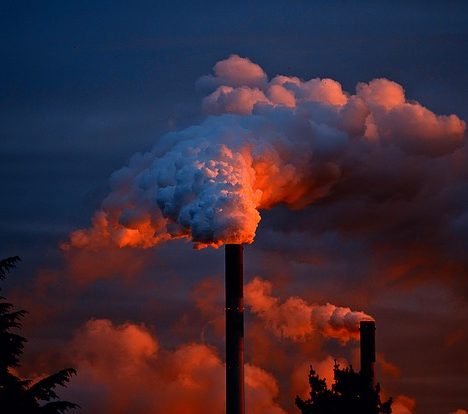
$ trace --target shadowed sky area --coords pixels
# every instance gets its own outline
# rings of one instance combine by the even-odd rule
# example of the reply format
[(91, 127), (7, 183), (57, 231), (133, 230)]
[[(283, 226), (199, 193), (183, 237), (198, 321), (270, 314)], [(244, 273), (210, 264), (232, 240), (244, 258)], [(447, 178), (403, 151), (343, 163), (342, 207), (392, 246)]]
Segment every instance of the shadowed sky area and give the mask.
[[(215, 63), (236, 54), (259, 64), (271, 79), (279, 73), (304, 79), (331, 78), (341, 83), (343, 90), (354, 95), (357, 83), (385, 77), (403, 86), (408, 102), (418, 101), (437, 115), (454, 115), (468, 121), (468, 3), (461, 1), (369, 2), (365, 1), (292, 1), (221, 2), (105, 1), (1, 2), (0, 71), (0, 178), (3, 191), (0, 206), (0, 256), (20, 255), (24, 261), (5, 283), (5, 296), (30, 311), (25, 326), (27, 343), (25, 375), (40, 376), (67, 363), (79, 365), (76, 386), (69, 386), (67, 397), (85, 407), (82, 411), (114, 414), (116, 408), (106, 401), (87, 410), (85, 402), (99, 400), (100, 391), (111, 387), (121, 394), (126, 384), (113, 382), (105, 364), (95, 372), (78, 349), (88, 350), (101, 334), (120, 343), (134, 339), (135, 347), (122, 348), (115, 356), (116, 365), (127, 352), (137, 361), (130, 369), (142, 378), (155, 370), (153, 387), (171, 383), (168, 375), (187, 360), (203, 358), (213, 370), (200, 374), (207, 388), (216, 383), (223, 358), (222, 313), (223, 249), (193, 250), (189, 242), (173, 241), (148, 249), (110, 247), (100, 252), (62, 252), (59, 247), (75, 229), (89, 227), (91, 218), (109, 192), (109, 176), (124, 165), (135, 152), (148, 151), (164, 133), (201, 123), (205, 117), (201, 103), (205, 93), (194, 85), (201, 76), (210, 74)], [(246, 247), (246, 282), (257, 276), (272, 282), (275, 298), (300, 297), (309, 304), (333, 304), (368, 313), (377, 320), (377, 348), (383, 362), (378, 368), (385, 396), (407, 396), (416, 403), (401, 402), (395, 414), (448, 414), (468, 407), (468, 360), (466, 356), (468, 296), (466, 247), (468, 243), (468, 153), (466, 143), (442, 157), (400, 157), (396, 153), (376, 154), (374, 162), (336, 185), (332, 193), (301, 210), (279, 205), (264, 211), (254, 243)], [(299, 378), (307, 379), (307, 365), (336, 357), (358, 365), (356, 341), (342, 343), (313, 333), (299, 341), (277, 336), (255, 312), (247, 315), (247, 359), (251, 384), (266, 384), (264, 388), (249, 387), (251, 401), (263, 401), (265, 405), (250, 409), (253, 414), (295, 414), (294, 396), (302, 390)], [(165, 362), (142, 364), (155, 348), (164, 356)], [(85, 389), (87, 377), (99, 384), (91, 391)], [(144, 406), (136, 414), (160, 414)], [(144, 388), (139, 398), (148, 401)], [(181, 384), (172, 384), (168, 395)]]

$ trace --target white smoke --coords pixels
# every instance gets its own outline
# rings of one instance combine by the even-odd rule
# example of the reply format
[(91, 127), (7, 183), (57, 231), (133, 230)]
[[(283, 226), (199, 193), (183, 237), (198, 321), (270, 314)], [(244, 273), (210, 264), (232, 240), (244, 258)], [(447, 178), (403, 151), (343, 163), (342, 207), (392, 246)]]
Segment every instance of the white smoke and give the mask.
[(260, 210), (282, 203), (294, 208), (300, 208), (328, 195), (333, 188), (356, 163), (356, 153), (360, 163), (366, 163), (372, 148), (391, 148), (406, 156), (438, 157), (450, 153), (465, 144), (465, 123), (456, 116), (438, 116), (418, 103), (407, 101), (401, 86), (384, 78), (358, 84), (354, 96), (344, 92), (339, 83), (331, 79), (313, 79), (305, 81), (295, 77), (277, 76), (270, 80), (261, 67), (247, 59), (233, 55), (215, 65), (214, 74), (200, 78), (198, 86), (209, 93), (203, 100), (203, 108), (210, 115), (199, 125), (164, 135), (149, 152), (134, 155), (127, 165), (113, 174), (110, 181), (111, 191), (94, 217), (92, 228), (74, 231), (64, 249), (71, 246), (94, 248), (110, 243), (120, 246), (149, 247), (167, 239), (184, 238), (193, 241), (196, 247), (217, 246), (226, 243), (252, 243), (260, 218)]

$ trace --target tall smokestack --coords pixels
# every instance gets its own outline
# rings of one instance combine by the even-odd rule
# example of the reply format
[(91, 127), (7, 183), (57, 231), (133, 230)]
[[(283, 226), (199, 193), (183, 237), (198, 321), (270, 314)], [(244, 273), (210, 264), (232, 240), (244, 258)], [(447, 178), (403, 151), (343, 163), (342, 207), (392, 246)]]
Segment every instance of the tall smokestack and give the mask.
[(376, 359), (375, 344), (375, 321), (360, 321), (360, 340), (361, 372), (361, 376), (370, 387), (375, 387), (375, 363)]
[(243, 246), (240, 244), (226, 244), (225, 249), (225, 287), (226, 319), (226, 414), (244, 414), (244, 326), (243, 303)]

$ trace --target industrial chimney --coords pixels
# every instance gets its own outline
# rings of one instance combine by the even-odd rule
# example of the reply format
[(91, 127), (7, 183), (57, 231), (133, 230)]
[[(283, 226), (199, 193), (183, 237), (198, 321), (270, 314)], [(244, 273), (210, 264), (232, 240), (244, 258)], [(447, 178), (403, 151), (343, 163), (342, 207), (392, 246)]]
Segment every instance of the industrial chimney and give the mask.
[(244, 414), (244, 326), (243, 303), (243, 246), (239, 244), (225, 244), (225, 305), (226, 327), (226, 414)]
[(375, 363), (376, 359), (375, 344), (375, 321), (360, 321), (360, 347), (361, 369), (361, 376), (367, 385), (373, 389), (375, 386)]

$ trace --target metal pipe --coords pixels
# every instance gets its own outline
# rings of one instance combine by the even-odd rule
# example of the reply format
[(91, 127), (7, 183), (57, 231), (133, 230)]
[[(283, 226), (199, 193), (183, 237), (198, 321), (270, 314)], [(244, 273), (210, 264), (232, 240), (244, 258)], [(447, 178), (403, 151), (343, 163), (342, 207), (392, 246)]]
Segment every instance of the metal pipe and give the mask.
[(376, 359), (375, 342), (375, 321), (360, 321), (360, 345), (361, 367), (361, 376), (366, 384), (371, 388), (375, 388), (375, 363)]
[(226, 414), (244, 414), (244, 409), (245, 403), (244, 398), (244, 330), (243, 299), (243, 246), (239, 244), (225, 244), (225, 294), (226, 338)]

